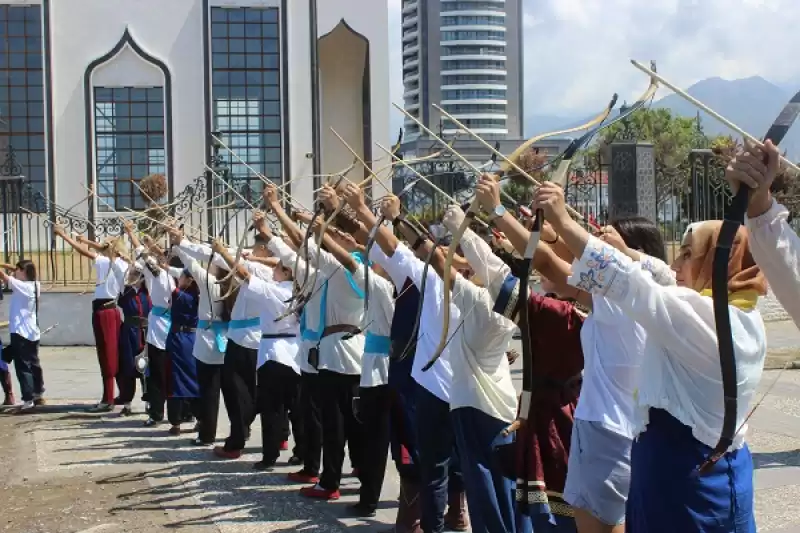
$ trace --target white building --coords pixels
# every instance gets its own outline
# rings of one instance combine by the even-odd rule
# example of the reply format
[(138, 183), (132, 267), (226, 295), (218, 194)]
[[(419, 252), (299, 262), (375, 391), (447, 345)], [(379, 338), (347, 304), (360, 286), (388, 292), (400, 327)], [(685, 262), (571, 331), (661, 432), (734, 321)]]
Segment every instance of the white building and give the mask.
[[(366, 161), (386, 159), (374, 146), (374, 141), (389, 146), (388, 4), (381, 0), (0, 0), (0, 149), (10, 144), (29, 182), (63, 208), (79, 203), (73, 212), (87, 214), (92, 218), (143, 206), (136, 188), (129, 182), (159, 171), (167, 175), (173, 197), (202, 174), (212, 155), (211, 132), (216, 132), (253, 168), (279, 183), (294, 177), (290, 193), (309, 207), (316, 180), (300, 178), (311, 174), (332, 173), (348, 166), (354, 159), (329, 130), (333, 126)], [(243, 164), (232, 164), (233, 177), (257, 179)], [(84, 206), (81, 200), (92, 183), (100, 199)], [(226, 161), (237, 162), (222, 151)]]

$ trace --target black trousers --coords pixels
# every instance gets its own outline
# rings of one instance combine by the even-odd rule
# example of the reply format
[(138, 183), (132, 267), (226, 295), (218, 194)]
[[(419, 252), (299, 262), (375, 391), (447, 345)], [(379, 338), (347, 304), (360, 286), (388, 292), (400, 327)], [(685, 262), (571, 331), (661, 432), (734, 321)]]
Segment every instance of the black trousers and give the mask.
[(184, 422), (190, 421), (194, 411), (196, 411), (195, 400), (192, 400), (184, 398), (168, 398), (166, 402), (167, 418), (171, 425), (179, 425)]
[[(146, 378), (146, 400), (148, 404), (147, 412), (150, 418), (157, 421), (164, 420), (164, 410), (166, 395), (166, 364), (168, 355), (166, 350), (162, 350), (149, 343), (147, 344), (148, 366), (148, 370)], [(176, 421), (181, 419), (180, 415), (177, 415)], [(172, 416), (169, 421), (173, 421)]]
[(14, 362), (15, 371), (20, 385), (22, 400), (26, 402), (33, 400), (35, 395), (41, 395), (44, 390), (43, 373), (38, 354), (39, 342), (28, 340), (18, 334), (12, 333), (10, 337)]
[(301, 377), (291, 368), (275, 361), (268, 361), (258, 369), (258, 404), (261, 420), (263, 451), (263, 461), (272, 462), (279, 458), (281, 445), (289, 437), (289, 418), (287, 414), (291, 414), (292, 431), (295, 439), (295, 455), (303, 459), (303, 455), (296, 454), (306, 447), (303, 420), (295, 406), (298, 401)]
[(216, 439), (222, 376), (222, 364), (210, 365), (197, 360), (196, 363), (198, 383), (200, 395), (193, 403), (193, 410), (199, 424), (198, 438), (205, 443), (213, 443)]
[(143, 379), (141, 376), (117, 376), (116, 381), (119, 392), (117, 399), (120, 404), (126, 404), (132, 402), (136, 393), (137, 386), (137, 382)]
[(356, 420), (353, 410), (353, 398), (357, 396), (360, 379), (360, 375), (346, 375), (320, 369), (318, 388), (320, 392), (323, 438), (323, 470), (320, 480), (320, 486), (327, 490), (338, 490), (341, 481), (345, 444), (349, 447), (351, 462), (355, 468), (361, 463), (363, 441), (361, 424)]
[(359, 478), (361, 482), (360, 493), (360, 503), (369, 506), (377, 506), (379, 501), (387, 463), (390, 438), (390, 391), (388, 385), (377, 386), (359, 389), (358, 413), (362, 426), (363, 444), (362, 455), (359, 465)]
[(305, 449), (301, 451), (304, 462), (304, 471), (309, 474), (318, 475), (320, 471), (322, 448), (322, 438), (323, 434), (321, 404), (325, 402), (321, 389), (321, 379), (319, 374), (301, 373), (301, 391), (300, 400), (302, 411), (303, 424), (305, 431)]
[(221, 389), (230, 423), (230, 434), (225, 443), (225, 449), (229, 451), (244, 450), (248, 430), (253, 419), (256, 408), (256, 369), (258, 353), (257, 349), (249, 349), (229, 340), (227, 345), (221, 378)]

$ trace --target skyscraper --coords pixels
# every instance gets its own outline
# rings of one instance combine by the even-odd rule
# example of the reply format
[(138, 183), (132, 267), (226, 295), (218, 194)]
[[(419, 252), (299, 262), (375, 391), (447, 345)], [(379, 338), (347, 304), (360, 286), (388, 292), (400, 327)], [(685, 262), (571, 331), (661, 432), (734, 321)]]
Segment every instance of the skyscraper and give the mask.
[[(519, 139), (523, 136), (522, 73), (522, 0), (402, 0), (402, 48), (405, 109), (421, 120), (429, 128), (438, 131), (439, 113), (430, 107), (433, 102), (437, 104), (486, 139)], [(407, 117), (404, 125), (407, 141), (412, 141), (420, 136), (419, 128)], [(444, 134), (455, 132), (453, 125), (444, 122)]]

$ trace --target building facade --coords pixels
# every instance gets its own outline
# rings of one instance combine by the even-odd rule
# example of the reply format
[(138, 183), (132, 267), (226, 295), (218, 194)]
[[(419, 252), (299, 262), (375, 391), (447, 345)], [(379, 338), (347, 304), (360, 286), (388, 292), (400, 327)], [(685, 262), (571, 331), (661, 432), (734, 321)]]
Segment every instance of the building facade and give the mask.
[[(12, 150), (27, 182), (50, 201), (93, 219), (142, 208), (144, 203), (132, 182), (155, 172), (167, 175), (171, 198), (205, 174), (205, 165), (214, 163), (213, 132), (236, 153), (217, 152), (233, 181), (249, 180), (258, 187), (257, 172), (280, 184), (292, 178), (288, 191), (307, 207), (319, 182), (310, 175), (332, 173), (348, 166), (354, 159), (331, 132), (333, 127), (365, 161), (373, 161), (373, 142), (389, 145), (388, 15), (386, 2), (351, 0), (0, 0), (0, 151)], [(82, 203), (92, 185), (97, 198)]]
[[(402, 48), (405, 109), (433, 130), (437, 129), (439, 114), (430, 105), (436, 103), (483, 137), (493, 139), (518, 139), (523, 136), (522, 21), (522, 0), (402, 0)], [(406, 117), (405, 125), (406, 139), (412, 141), (420, 136), (419, 127)], [(454, 133), (456, 128), (446, 123), (444, 133)]]

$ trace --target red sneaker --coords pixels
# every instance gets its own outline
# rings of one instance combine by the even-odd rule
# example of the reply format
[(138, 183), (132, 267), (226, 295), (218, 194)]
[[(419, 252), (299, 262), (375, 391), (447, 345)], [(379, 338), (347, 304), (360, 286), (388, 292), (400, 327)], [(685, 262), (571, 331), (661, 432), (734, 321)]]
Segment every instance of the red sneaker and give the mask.
[(285, 451), (289, 449), (289, 445), (288, 441), (283, 441), (281, 444), (280, 449), (283, 451)]
[(213, 451), (214, 455), (220, 458), (225, 459), (236, 459), (240, 458), (242, 453), (241, 450), (225, 450), (223, 446), (216, 446)]
[(313, 475), (309, 473), (304, 470), (300, 470), (300, 471), (288, 474), (288, 479), (293, 482), (306, 484), (311, 483), (315, 484), (319, 482), (319, 478), (317, 475)]
[(340, 490), (329, 490), (313, 485), (315, 486), (305, 487), (300, 490), (300, 494), (305, 497), (310, 498), (326, 500), (338, 500), (340, 497)]

